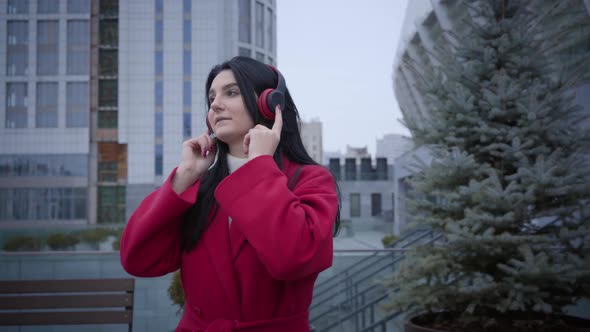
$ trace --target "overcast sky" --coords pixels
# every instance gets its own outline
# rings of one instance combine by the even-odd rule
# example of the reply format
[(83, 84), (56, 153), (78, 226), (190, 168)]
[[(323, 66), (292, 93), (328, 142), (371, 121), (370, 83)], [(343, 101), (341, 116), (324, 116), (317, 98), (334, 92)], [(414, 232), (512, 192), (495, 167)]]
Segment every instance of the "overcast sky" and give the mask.
[(392, 88), (392, 68), (407, 0), (370, 0), (366, 1), (350, 0), (277, 0), (277, 37), (278, 67), (284, 75), (289, 89), (300, 112), (303, 120), (319, 119), (323, 124), (323, 137), (324, 151), (336, 151), (345, 152), (347, 144), (356, 147), (368, 146), (374, 156), (376, 139), (388, 133), (408, 134), (408, 130), (399, 123), (401, 116)]

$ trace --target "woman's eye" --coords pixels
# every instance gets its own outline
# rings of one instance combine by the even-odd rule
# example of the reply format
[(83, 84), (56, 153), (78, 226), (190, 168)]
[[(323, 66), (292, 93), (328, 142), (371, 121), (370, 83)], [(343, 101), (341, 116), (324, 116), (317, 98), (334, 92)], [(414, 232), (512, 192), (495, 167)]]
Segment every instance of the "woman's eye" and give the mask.
[(227, 93), (228, 96), (235, 96), (239, 94), (239, 92), (234, 90), (229, 90)]

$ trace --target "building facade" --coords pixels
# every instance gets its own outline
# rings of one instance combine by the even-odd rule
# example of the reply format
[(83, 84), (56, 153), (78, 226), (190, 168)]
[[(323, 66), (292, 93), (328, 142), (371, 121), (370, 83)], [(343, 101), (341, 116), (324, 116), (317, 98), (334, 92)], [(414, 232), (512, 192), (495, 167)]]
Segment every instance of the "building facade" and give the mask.
[[(404, 64), (409, 60), (426, 67), (437, 64), (437, 60), (429, 52), (447, 43), (444, 31), (452, 31), (460, 35), (469, 28), (466, 23), (471, 17), (468, 7), (456, 0), (420, 0), (408, 2), (404, 22), (393, 68), (393, 86), (395, 95), (406, 122), (410, 121), (419, 125), (429, 119), (429, 111), (416, 87), (416, 77)], [(394, 173), (395, 173), (396, 220), (395, 231), (399, 232), (406, 223), (406, 215), (405, 202), (409, 188), (406, 179), (413, 174), (412, 166), (417, 159), (429, 164), (432, 158), (427, 146), (423, 146), (406, 153), (396, 160)], [(582, 69), (576, 67), (577, 59), (587, 57), (590, 52), (589, 34), (587, 30), (579, 29), (574, 33), (583, 35), (577, 36), (567, 34), (571, 41), (564, 42), (562, 48), (555, 49), (547, 55), (561, 60), (567, 75)], [(576, 95), (576, 102), (584, 108), (590, 115), (590, 83), (582, 83), (574, 88)], [(574, 1), (573, 4), (579, 6), (580, 12), (590, 12), (590, 6), (588, 1)], [(547, 7), (555, 5), (553, 1), (534, 2), (534, 6)], [(546, 29), (558, 27), (561, 19), (557, 17), (545, 24), (552, 25)], [(590, 129), (590, 119), (580, 125)], [(590, 82), (590, 74), (585, 77), (584, 82)], [(584, 72), (590, 73), (590, 69), (585, 67)]]
[(359, 231), (373, 230), (385, 233), (391, 233), (393, 229), (394, 191), (394, 182), (393, 166), (387, 163), (387, 158), (376, 158), (374, 164), (370, 155), (362, 158), (348, 157), (343, 159), (339, 158), (331, 158), (327, 167), (334, 176), (339, 187), (341, 202), (341, 218), (346, 226)]
[(368, 150), (368, 146), (359, 147), (355, 147), (348, 145), (346, 145), (346, 150), (345, 155), (344, 153), (345, 158), (352, 158), (360, 160), (360, 159), (365, 158), (371, 158), (371, 156)]
[(376, 157), (383, 157), (387, 158), (389, 164), (395, 164), (395, 160), (402, 155), (413, 148), (414, 145), (411, 138), (403, 135), (395, 134), (386, 134), (381, 138), (376, 140)]
[(322, 126), (322, 122), (318, 120), (313, 120), (309, 121), (301, 121), (301, 136), (303, 144), (306, 150), (311, 157), (315, 161), (319, 164), (322, 164), (323, 158), (323, 149)]
[(0, 175), (0, 222), (2, 226), (123, 223), (145, 195), (161, 184), (180, 159), (181, 144), (187, 138), (205, 131), (206, 104), (204, 87), (207, 74), (214, 65), (237, 55), (246, 55), (267, 63), (276, 64), (276, 8), (274, 0), (186, 0), (180, 1), (146, 0), (123, 1), (113, 0), (0, 0), (0, 106)]

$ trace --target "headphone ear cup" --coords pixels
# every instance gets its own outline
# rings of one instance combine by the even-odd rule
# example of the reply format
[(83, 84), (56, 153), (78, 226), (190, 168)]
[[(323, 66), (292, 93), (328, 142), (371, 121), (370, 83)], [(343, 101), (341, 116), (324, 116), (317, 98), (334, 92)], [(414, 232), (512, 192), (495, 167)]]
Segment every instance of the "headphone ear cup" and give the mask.
[(280, 106), (280, 109), (283, 110), (285, 109), (285, 99), (283, 93), (275, 89), (267, 95), (267, 104), (270, 111), (274, 114), (275, 114), (275, 112), (276, 106)]
[(272, 93), (275, 89), (265, 89), (260, 95), (257, 102), (259, 111), (265, 119), (272, 120), (274, 120), (275, 116), (274, 111), (271, 111), (271, 110), (268, 104), (268, 95)]

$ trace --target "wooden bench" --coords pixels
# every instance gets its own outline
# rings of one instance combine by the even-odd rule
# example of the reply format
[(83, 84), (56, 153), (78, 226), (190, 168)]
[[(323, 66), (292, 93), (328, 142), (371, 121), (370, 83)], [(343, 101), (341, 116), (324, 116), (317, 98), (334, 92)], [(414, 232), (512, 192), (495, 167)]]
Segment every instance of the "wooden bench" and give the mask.
[(34, 280), (0, 281), (0, 326), (56, 325), (89, 324), (128, 324), (129, 331), (132, 331), (132, 323), (134, 279), (130, 278), (122, 279), (84, 279), (62, 280)]

